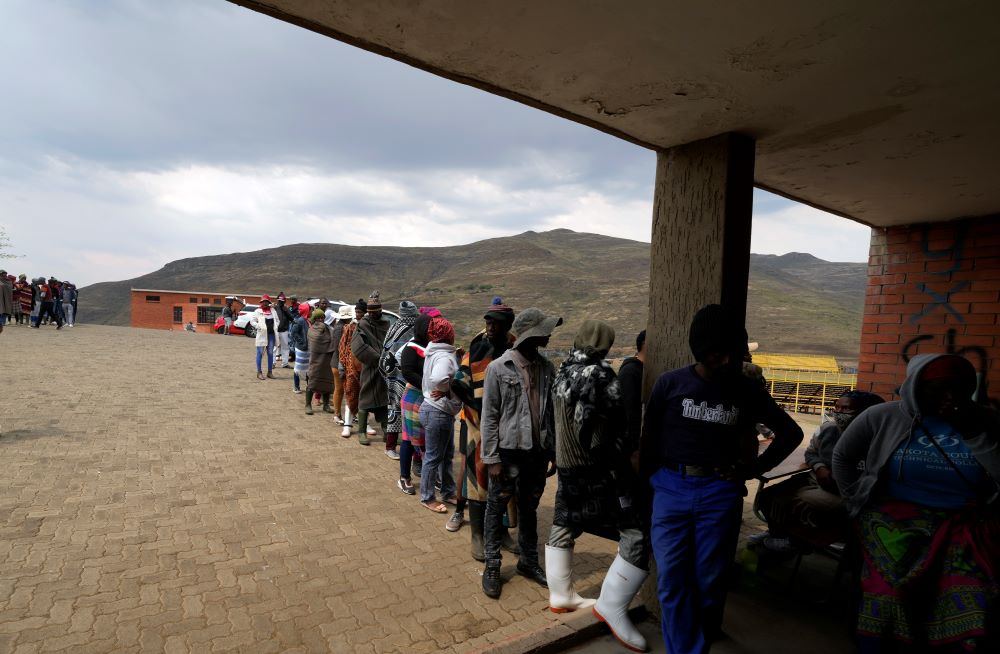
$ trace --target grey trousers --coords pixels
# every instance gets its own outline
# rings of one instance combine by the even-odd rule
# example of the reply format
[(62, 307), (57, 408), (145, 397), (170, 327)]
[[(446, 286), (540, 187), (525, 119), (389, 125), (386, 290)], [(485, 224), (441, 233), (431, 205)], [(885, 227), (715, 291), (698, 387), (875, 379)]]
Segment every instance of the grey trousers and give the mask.
[[(650, 552), (648, 539), (639, 528), (625, 528), (619, 530), (620, 536), (618, 554), (626, 561), (632, 565), (643, 570), (648, 570), (648, 561)], [(569, 549), (574, 547), (576, 539), (582, 534), (582, 530), (553, 524), (551, 528), (548, 543), (550, 547)]]

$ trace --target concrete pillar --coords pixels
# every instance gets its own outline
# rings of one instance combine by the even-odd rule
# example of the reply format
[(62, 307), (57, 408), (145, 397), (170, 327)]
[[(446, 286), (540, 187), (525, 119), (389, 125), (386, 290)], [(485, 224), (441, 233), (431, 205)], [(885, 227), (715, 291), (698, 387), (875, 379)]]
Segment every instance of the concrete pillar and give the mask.
[(647, 394), (660, 373), (692, 362), (688, 342), (688, 329), (693, 315), (705, 304), (720, 303), (729, 308), (737, 320), (745, 321), (749, 264), (755, 143), (750, 137), (729, 133), (658, 152), (653, 211), (645, 389)]
[[(688, 340), (689, 325), (696, 311), (707, 303), (720, 303), (729, 308), (737, 320), (745, 322), (749, 265), (755, 142), (750, 137), (730, 133), (658, 152), (652, 229), (649, 303), (644, 389), (647, 396), (661, 372), (692, 363)], [(651, 561), (651, 574), (639, 597), (642, 604), (656, 616), (660, 614), (656, 592), (655, 567)]]

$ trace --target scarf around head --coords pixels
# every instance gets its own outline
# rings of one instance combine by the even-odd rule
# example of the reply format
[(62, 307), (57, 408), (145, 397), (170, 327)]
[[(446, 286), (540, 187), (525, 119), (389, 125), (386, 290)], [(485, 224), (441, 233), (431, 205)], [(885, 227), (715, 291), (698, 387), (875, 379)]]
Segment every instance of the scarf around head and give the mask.
[(621, 388), (614, 370), (604, 358), (614, 342), (614, 329), (602, 321), (588, 320), (581, 327), (574, 342), (574, 347), (569, 356), (560, 367), (553, 384), (553, 393), (563, 401), (567, 407), (572, 407), (574, 425), (579, 433), (582, 441), (588, 443), (596, 420), (610, 415), (622, 407)]

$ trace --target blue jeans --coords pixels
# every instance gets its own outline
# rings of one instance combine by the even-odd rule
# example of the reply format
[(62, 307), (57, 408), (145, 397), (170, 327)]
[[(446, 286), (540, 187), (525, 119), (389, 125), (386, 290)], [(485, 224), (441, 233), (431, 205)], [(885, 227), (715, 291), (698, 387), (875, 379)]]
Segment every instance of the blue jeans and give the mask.
[(425, 432), (425, 450), (421, 475), (420, 498), (423, 503), (434, 499), (434, 484), (440, 473), (441, 483), (441, 493), (444, 498), (450, 498), (456, 495), (456, 483), (453, 475), (454, 439), (454, 416), (439, 410), (426, 401), (421, 404), (420, 413), (420, 420)]
[(267, 359), (267, 367), (269, 374), (273, 369), (273, 354), (275, 343), (275, 335), (272, 333), (267, 335), (267, 346), (256, 346), (256, 365), (258, 373), (262, 371), (262, 355), (266, 349)]
[(652, 548), (657, 566), (657, 586), (662, 615), (661, 625), (666, 651), (670, 654), (704, 653), (709, 651), (710, 639), (720, 630), (727, 591), (727, 574), (733, 562), (737, 545), (743, 505), (742, 485), (716, 476), (695, 477), (662, 467), (650, 480), (654, 492), (651, 531)]

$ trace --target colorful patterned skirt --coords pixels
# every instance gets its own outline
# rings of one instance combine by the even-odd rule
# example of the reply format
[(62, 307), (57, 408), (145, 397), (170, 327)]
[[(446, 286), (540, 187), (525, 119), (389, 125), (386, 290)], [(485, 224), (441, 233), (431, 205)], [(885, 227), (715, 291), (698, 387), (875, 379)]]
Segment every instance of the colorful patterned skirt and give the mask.
[(400, 401), (400, 405), (402, 417), (402, 440), (410, 441), (412, 446), (422, 453), (425, 443), (425, 433), (420, 421), (419, 412), (424, 399), (421, 391), (408, 383)]
[(862, 652), (874, 652), (905, 645), (916, 648), (929, 646), (957, 652), (983, 652), (1000, 637), (995, 631), (1000, 618), (1000, 519), (994, 509), (972, 508), (956, 511), (939, 510), (891, 499), (862, 512), (859, 518), (859, 529), (864, 559), (858, 627), (859, 645)]

